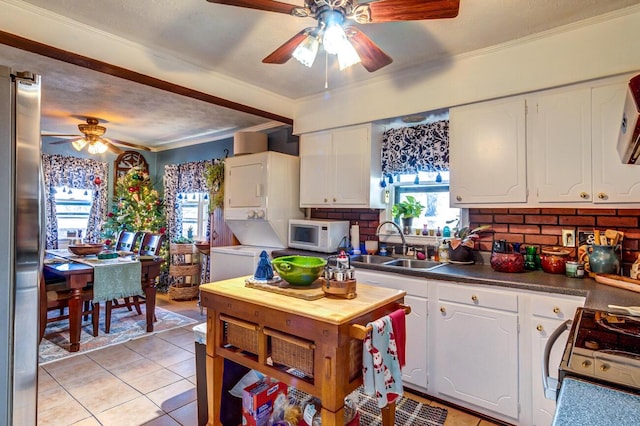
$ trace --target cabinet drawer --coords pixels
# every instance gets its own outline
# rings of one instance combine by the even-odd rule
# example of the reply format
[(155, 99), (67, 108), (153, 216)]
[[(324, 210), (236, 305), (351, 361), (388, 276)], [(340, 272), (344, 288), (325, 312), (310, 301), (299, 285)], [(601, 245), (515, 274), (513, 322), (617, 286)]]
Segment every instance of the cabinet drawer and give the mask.
[(482, 288), (477, 288), (461, 285), (439, 284), (439, 299), (468, 305), (502, 310), (514, 312), (518, 312), (518, 298), (516, 294), (505, 292), (495, 291)]
[(532, 315), (553, 319), (564, 320), (573, 318), (577, 308), (584, 305), (585, 298), (574, 296), (534, 296), (532, 299)]

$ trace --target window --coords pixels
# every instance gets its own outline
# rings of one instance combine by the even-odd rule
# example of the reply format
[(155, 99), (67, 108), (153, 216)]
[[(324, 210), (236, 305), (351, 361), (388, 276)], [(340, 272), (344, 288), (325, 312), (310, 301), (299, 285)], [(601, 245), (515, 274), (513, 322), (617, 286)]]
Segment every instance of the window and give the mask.
[(450, 208), (449, 177), (449, 172), (420, 172), (418, 175), (419, 183), (415, 183), (416, 175), (414, 174), (399, 175), (399, 182), (394, 184), (394, 204), (404, 200), (409, 195), (414, 196), (425, 207), (420, 217), (413, 220), (413, 231), (417, 230), (421, 232), (426, 223), (428, 229), (438, 230), (438, 227), (442, 231), (449, 221), (448, 225), (452, 230), (458, 223), (453, 221), (460, 220), (461, 216), (461, 208)]
[(92, 205), (93, 191), (81, 189), (74, 189), (63, 187), (55, 187), (56, 213), (58, 228), (58, 235), (60, 239), (72, 237), (86, 236), (86, 231), (90, 212)]
[[(182, 223), (181, 236), (186, 238), (199, 239), (206, 239), (206, 233), (208, 220), (209, 202), (209, 197), (207, 192), (196, 192), (194, 193), (179, 193), (178, 198), (180, 203), (182, 216)], [(188, 235), (190, 227), (192, 231), (192, 236)]]

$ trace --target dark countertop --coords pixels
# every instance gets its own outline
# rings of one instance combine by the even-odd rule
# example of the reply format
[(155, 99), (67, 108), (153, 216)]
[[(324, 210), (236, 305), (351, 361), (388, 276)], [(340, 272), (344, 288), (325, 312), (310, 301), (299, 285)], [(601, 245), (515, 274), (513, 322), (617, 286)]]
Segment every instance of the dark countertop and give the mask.
[[(592, 278), (570, 278), (560, 274), (551, 274), (540, 271), (528, 271), (521, 273), (508, 273), (496, 272), (487, 264), (478, 263), (470, 265), (451, 264), (447, 263), (428, 270), (413, 269), (394, 266), (353, 262), (352, 266), (356, 268), (356, 280), (358, 269), (366, 269), (445, 281), (454, 281), (469, 284), (493, 285), (507, 288), (518, 289), (548, 293), (573, 295), (586, 297), (585, 307), (606, 310), (608, 304), (613, 304), (625, 306), (640, 306), (640, 293), (622, 289), (599, 283)], [(288, 255), (301, 255), (327, 258), (329, 254), (291, 249), (273, 250), (272, 257), (276, 257)]]

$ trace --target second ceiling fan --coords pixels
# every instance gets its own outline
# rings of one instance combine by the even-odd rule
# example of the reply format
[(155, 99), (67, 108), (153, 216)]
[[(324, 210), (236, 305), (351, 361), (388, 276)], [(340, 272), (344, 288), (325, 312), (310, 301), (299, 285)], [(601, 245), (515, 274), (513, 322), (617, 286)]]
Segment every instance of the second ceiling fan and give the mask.
[(85, 146), (90, 154), (100, 154), (109, 150), (117, 154), (122, 154), (124, 151), (118, 146), (128, 147), (140, 150), (151, 151), (148, 147), (128, 142), (103, 137), (106, 131), (106, 127), (100, 125), (98, 118), (88, 117), (85, 123), (78, 124), (78, 129), (82, 135), (72, 134), (43, 134), (42, 137), (75, 137), (75, 139), (51, 142), (51, 144), (71, 143), (74, 148), (80, 152)]
[(337, 54), (340, 70), (359, 62), (371, 73), (389, 64), (394, 61), (368, 37), (349, 21), (361, 24), (451, 18), (458, 16), (459, 0), (304, 0), (304, 7), (271, 0), (207, 0), (208, 2), (288, 14), (298, 17), (312, 17), (318, 21), (317, 26), (303, 29), (261, 61), (265, 63), (282, 64), (294, 57), (309, 68), (312, 64), (321, 45), (328, 54)]

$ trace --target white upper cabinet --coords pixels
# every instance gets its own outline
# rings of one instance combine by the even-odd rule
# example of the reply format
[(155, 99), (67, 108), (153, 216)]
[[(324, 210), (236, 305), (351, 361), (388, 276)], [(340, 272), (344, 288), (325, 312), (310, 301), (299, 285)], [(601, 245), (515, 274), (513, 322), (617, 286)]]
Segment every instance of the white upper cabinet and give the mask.
[(385, 208), (382, 199), (382, 188), (380, 187), (381, 171), (380, 149), (382, 135), (379, 127), (369, 124), (300, 135), (300, 207), (373, 208)]
[(530, 165), (535, 176), (533, 185), (536, 189), (538, 202), (572, 202), (591, 201), (591, 91), (589, 87), (576, 90), (541, 94), (533, 98), (529, 104), (531, 109), (529, 112), (530, 144), (532, 148), (532, 160)]
[(626, 82), (599, 86), (581, 87), (537, 96), (530, 112), (531, 131), (530, 140), (533, 157), (532, 169), (534, 174), (537, 199), (540, 203), (623, 204), (640, 202), (640, 167), (622, 163), (616, 149), (626, 90)]
[(616, 148), (622, 117), (622, 112), (626, 94), (627, 84), (621, 83), (594, 88), (592, 94), (592, 169), (593, 203), (640, 203), (640, 166), (636, 165), (622, 164)]
[(526, 162), (526, 139), (525, 102), (524, 98), (511, 98), (452, 108), (450, 112), (450, 190), (452, 207), (478, 204), (525, 203), (527, 199)]

